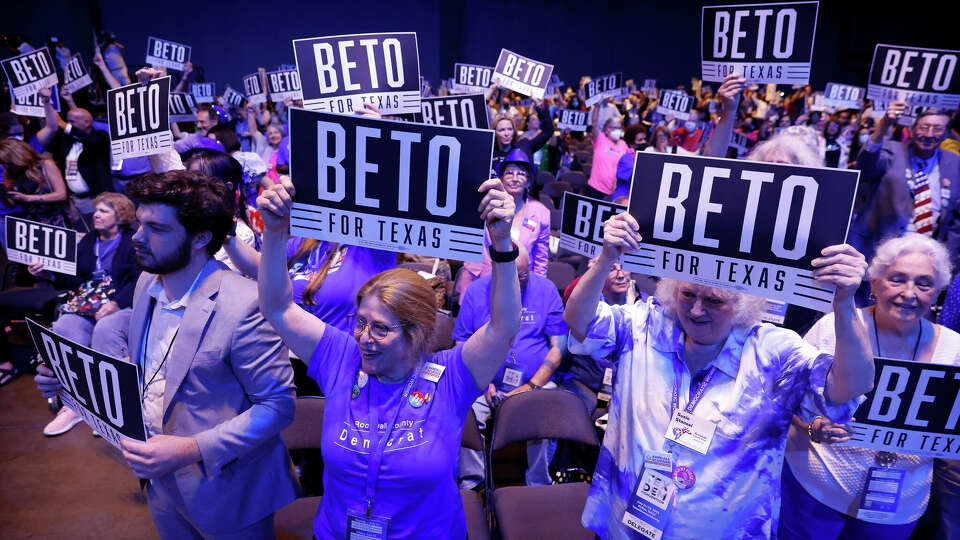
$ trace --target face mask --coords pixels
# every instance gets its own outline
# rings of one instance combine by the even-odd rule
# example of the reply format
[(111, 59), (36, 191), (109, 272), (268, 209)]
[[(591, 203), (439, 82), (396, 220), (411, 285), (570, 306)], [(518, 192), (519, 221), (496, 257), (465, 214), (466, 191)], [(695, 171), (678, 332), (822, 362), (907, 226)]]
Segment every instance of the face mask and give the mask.
[(618, 128), (619, 129), (615, 129), (611, 130), (610, 134), (610, 138), (614, 141), (619, 141), (623, 135), (623, 130)]
[(697, 123), (693, 121), (686, 121), (684, 125), (685, 129), (689, 132), (693, 132), (695, 131), (697, 127)]
[(866, 144), (869, 139), (870, 135), (867, 133), (859, 135), (859, 141), (861, 145), (862, 145)]
[(917, 141), (922, 144), (935, 146), (939, 144), (940, 140), (940, 137), (934, 136), (916, 136)]

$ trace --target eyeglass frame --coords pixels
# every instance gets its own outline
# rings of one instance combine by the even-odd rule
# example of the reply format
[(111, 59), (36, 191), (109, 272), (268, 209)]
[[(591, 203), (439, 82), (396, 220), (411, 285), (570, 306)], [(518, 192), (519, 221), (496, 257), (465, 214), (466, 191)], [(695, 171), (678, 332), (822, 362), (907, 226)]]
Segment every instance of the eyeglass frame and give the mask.
[[(401, 323), (396, 325), (390, 326), (374, 321), (368, 321), (363, 317), (357, 313), (352, 313), (346, 317), (353, 322), (353, 331), (356, 336), (360, 336), (366, 331), (371, 338), (378, 342), (387, 338), (391, 331), (404, 328), (409, 324)], [(374, 327), (385, 328), (384, 334), (379, 337), (374, 334)]]

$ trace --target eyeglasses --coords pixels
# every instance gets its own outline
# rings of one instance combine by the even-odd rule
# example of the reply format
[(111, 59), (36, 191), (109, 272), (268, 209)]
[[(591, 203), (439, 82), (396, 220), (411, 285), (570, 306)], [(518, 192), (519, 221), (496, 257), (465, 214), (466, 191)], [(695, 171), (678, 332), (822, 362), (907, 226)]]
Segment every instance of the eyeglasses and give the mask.
[(347, 317), (353, 321), (353, 326), (354, 334), (358, 336), (362, 334), (369, 327), (369, 335), (374, 339), (379, 341), (384, 339), (389, 335), (391, 331), (403, 328), (405, 324), (400, 324), (392, 326), (385, 325), (377, 322), (369, 322), (363, 317), (357, 314), (353, 314)]
[(524, 179), (528, 178), (528, 174), (525, 170), (519, 169), (509, 169), (503, 172), (503, 177), (513, 176)]
[(930, 133), (936, 135), (942, 135), (946, 131), (945, 127), (935, 125), (923, 124), (915, 126), (914, 131), (917, 133)]

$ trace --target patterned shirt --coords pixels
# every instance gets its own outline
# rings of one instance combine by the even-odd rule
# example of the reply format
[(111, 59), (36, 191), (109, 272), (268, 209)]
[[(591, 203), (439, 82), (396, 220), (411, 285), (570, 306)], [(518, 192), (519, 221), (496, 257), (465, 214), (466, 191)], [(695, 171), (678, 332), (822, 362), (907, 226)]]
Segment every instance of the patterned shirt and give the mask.
[(621, 521), (642, 469), (644, 450), (671, 451), (676, 465), (688, 466), (696, 473), (696, 484), (690, 489), (678, 492), (662, 538), (666, 539), (719, 538), (769, 538), (776, 531), (780, 505), (780, 479), (786, 437), (793, 413), (803, 404), (835, 421), (847, 421), (859, 403), (857, 399), (839, 406), (828, 403), (823, 392), (833, 357), (822, 353), (793, 332), (767, 324), (732, 330), (718, 356), (709, 364), (718, 370), (694, 413), (717, 426), (706, 456), (674, 443), (666, 444), (664, 435), (670, 422), (675, 361), (681, 363), (680, 408), (687, 404), (692, 378), (682, 359), (684, 339), (682, 328), (653, 298), (644, 303), (614, 307), (601, 302), (583, 343), (571, 336), (568, 343), (571, 352), (601, 357), (611, 353), (619, 341), (625, 344), (619, 360), (607, 430), (581, 523), (603, 538), (625, 539), (640, 537)]

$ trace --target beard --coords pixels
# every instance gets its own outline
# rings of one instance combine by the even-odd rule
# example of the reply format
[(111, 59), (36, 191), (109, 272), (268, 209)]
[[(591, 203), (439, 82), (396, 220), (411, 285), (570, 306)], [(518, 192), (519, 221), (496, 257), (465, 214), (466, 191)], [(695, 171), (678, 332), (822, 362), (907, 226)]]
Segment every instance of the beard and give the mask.
[[(136, 261), (141, 270), (151, 273), (161, 275), (168, 274), (184, 268), (189, 264), (191, 257), (191, 252), (190, 248), (192, 237), (187, 237), (177, 246), (175, 250), (164, 257), (159, 258), (152, 254), (147, 256), (136, 253)], [(153, 258), (148, 262), (147, 257)]]

